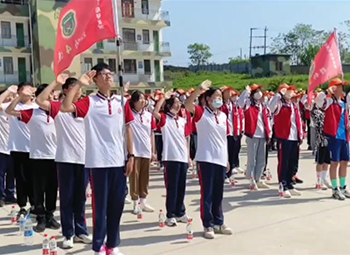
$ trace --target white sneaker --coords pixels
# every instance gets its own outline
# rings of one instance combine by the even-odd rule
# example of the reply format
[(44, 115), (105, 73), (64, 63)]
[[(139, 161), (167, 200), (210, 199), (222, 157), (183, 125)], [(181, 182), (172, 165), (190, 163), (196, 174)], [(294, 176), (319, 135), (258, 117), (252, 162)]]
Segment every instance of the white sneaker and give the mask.
[(210, 227), (208, 228), (204, 228), (204, 237), (207, 239), (214, 239), (215, 237), (214, 229)]
[(257, 184), (257, 187), (260, 189), (268, 189), (271, 187), (268, 185), (263, 181), (259, 181)]
[(177, 220), (174, 218), (167, 218), (165, 222), (167, 226), (168, 226), (172, 227), (177, 226)]
[(106, 255), (106, 251), (107, 253), (105, 246), (102, 246), (99, 252), (95, 252), (94, 255)]
[(118, 248), (113, 248), (111, 249), (107, 249), (106, 254), (111, 255), (123, 255), (119, 250)]
[(239, 167), (236, 167), (235, 170), (239, 173), (244, 173), (245, 171)]
[(290, 194), (293, 196), (301, 196), (301, 192), (295, 189), (291, 189), (290, 191), (289, 189)]
[(187, 222), (191, 219), (193, 219), (187, 215), (185, 215), (181, 217), (177, 217), (176, 220), (177, 222), (184, 223), (189, 223)]
[(326, 180), (322, 180), (322, 182), (328, 189), (332, 189), (332, 185)]
[(238, 174), (238, 172), (236, 168), (234, 168), (232, 170), (231, 169), (232, 175), (237, 174)]
[(291, 198), (291, 194), (289, 190), (287, 190), (283, 192), (283, 197), (286, 198)]
[(150, 213), (154, 212), (154, 208), (153, 208), (148, 204), (146, 202), (142, 202), (144, 203), (141, 203), (141, 207), (143, 212), (147, 212)]
[(65, 237), (62, 244), (63, 249), (70, 249), (74, 247), (73, 238), (74, 237), (72, 237), (68, 239)]
[(131, 204), (131, 200), (126, 197), (125, 200), (125, 204)]
[(227, 178), (225, 178), (225, 184), (230, 184), (230, 180)]
[(91, 235), (87, 235), (83, 234), (84, 235), (74, 236), (74, 242), (87, 244), (91, 244), (92, 242), (92, 237)]
[(218, 226), (214, 226), (214, 233), (219, 234), (228, 235), (232, 235), (233, 233), (233, 232), (230, 228), (223, 224), (224, 225)]
[(134, 200), (132, 201), (133, 205), (133, 214), (137, 215), (138, 213), (138, 200)]

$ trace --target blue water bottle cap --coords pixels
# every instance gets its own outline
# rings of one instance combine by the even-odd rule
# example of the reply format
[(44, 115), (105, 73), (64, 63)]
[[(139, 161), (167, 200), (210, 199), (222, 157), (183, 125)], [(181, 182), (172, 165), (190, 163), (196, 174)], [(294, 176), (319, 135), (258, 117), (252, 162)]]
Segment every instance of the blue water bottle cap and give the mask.
[(27, 219), (31, 219), (30, 214), (29, 216), (28, 214)]

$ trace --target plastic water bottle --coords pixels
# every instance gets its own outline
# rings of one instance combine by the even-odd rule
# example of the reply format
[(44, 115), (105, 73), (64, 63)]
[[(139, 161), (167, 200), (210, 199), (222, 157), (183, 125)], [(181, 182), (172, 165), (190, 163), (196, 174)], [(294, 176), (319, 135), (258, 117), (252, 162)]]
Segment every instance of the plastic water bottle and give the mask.
[(143, 219), (142, 211), (141, 202), (138, 203), (137, 212), (137, 218), (139, 219)]
[(188, 240), (192, 240), (193, 238), (193, 234), (192, 223), (192, 219), (189, 219), (186, 227), (187, 234), (187, 238)]
[(11, 213), (10, 211), (11, 222), (12, 224), (16, 224), (17, 222), (17, 218), (15, 206), (12, 206)]
[(49, 244), (50, 251), (50, 255), (57, 255), (57, 244), (56, 237), (53, 236), (50, 241)]
[(86, 193), (86, 198), (91, 198), (92, 196), (92, 192), (90, 182), (89, 182), (87, 186)]
[(50, 255), (50, 248), (49, 243), (50, 241), (47, 234), (45, 234), (44, 237), (44, 239), (42, 243), (42, 255)]
[(33, 227), (30, 215), (28, 215), (26, 221), (25, 220), (24, 233), (24, 245), (31, 246), (33, 244), (33, 240), (34, 236)]
[(321, 190), (322, 180), (321, 181), (321, 176), (319, 175), (318, 174), (316, 188), (317, 190)]
[(26, 219), (23, 214), (21, 214), (19, 220), (19, 230), (18, 235), (23, 235), (25, 228), (26, 223)]
[(160, 209), (159, 214), (159, 227), (163, 228), (164, 226), (165, 228), (165, 217), (164, 213), (162, 209)]
[(280, 182), (279, 185), (279, 196), (282, 197), (283, 197), (284, 188), (282, 182)]

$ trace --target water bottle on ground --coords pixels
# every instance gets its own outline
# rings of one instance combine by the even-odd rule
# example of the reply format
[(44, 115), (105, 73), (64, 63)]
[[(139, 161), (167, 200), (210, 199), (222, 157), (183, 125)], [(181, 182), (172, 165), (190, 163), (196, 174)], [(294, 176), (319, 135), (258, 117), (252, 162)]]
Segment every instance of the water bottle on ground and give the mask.
[(50, 253), (50, 255), (57, 255), (57, 244), (56, 237), (52, 237), (49, 243)]
[(17, 218), (15, 206), (12, 206), (11, 213), (10, 211), (11, 222), (12, 224), (16, 224), (17, 222)]
[(90, 182), (89, 182), (87, 186), (86, 193), (86, 198), (91, 198), (92, 196), (92, 192)]
[(284, 188), (282, 182), (280, 182), (279, 187), (279, 196), (282, 197), (283, 197)]
[(316, 188), (317, 190), (321, 190), (322, 180), (321, 181), (321, 177), (319, 174), (317, 177), (317, 181)]
[(33, 243), (34, 235), (33, 226), (30, 215), (28, 215), (26, 221), (25, 220), (24, 233), (24, 245), (29, 246), (31, 246)]
[(18, 221), (19, 223), (19, 230), (18, 235), (20, 236), (24, 234), (24, 230), (26, 223), (26, 219), (23, 214), (21, 214)]
[(161, 227), (165, 227), (165, 216), (163, 210), (160, 210), (159, 213), (159, 226)]
[(138, 203), (137, 212), (137, 218), (139, 219), (143, 219), (142, 210), (141, 202)]
[(45, 234), (44, 237), (44, 239), (42, 243), (42, 255), (50, 255), (50, 248), (49, 243), (50, 241), (47, 234)]
[(188, 240), (192, 240), (193, 238), (193, 234), (192, 223), (192, 219), (189, 219), (187, 225), (186, 229), (187, 233), (187, 238)]

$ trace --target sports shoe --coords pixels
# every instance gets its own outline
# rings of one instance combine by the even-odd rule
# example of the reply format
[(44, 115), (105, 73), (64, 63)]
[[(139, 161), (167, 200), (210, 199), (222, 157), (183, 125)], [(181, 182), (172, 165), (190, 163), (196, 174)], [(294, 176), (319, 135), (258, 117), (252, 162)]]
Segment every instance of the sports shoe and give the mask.
[(68, 238), (64, 237), (64, 239), (62, 245), (63, 249), (70, 249), (74, 247), (73, 238), (74, 237)]
[(107, 249), (106, 251), (106, 255), (123, 255), (119, 250), (118, 248), (110, 248), (112, 249)]
[(43, 217), (38, 217), (37, 220), (37, 225), (32, 229), (36, 232), (40, 233), (45, 231), (47, 224), (46, 219)]
[(22, 214), (24, 217), (26, 217), (28, 212), (26, 212), (28, 211), (23, 208), (21, 208), (17, 214), (17, 222)]
[(295, 189), (290, 189), (289, 191), (292, 196), (301, 196), (301, 192)]
[(296, 184), (302, 184), (303, 182), (303, 180), (299, 179), (296, 175), (293, 179)]
[(232, 175), (237, 174), (238, 174), (238, 172), (236, 168), (233, 168), (231, 171)]
[(176, 221), (182, 223), (189, 223), (187, 222), (191, 219), (193, 219), (187, 215), (185, 215), (181, 217), (176, 217)]
[(215, 226), (214, 227), (214, 233), (216, 234), (231, 235), (233, 234), (233, 232), (230, 228), (223, 224), (224, 225), (218, 226), (219, 225)]
[(346, 198), (342, 192), (341, 192), (339, 188), (335, 188), (337, 189), (333, 189), (332, 197), (337, 200), (344, 201)]
[(143, 212), (147, 212), (150, 213), (154, 212), (154, 208), (153, 208), (148, 204), (146, 202), (142, 202), (144, 203), (141, 203), (141, 207)]
[(214, 239), (215, 237), (214, 229), (210, 227), (208, 228), (204, 228), (204, 237), (207, 239)]
[(321, 181), (321, 190), (328, 190), (328, 188), (323, 181), (322, 183)]
[(239, 167), (236, 167), (235, 170), (239, 173), (244, 173), (244, 170)]
[(322, 182), (328, 189), (332, 189), (332, 185), (326, 180), (322, 180)]
[(99, 252), (95, 252), (94, 255), (106, 255), (107, 253), (106, 247), (104, 246), (102, 246)]
[(126, 196), (125, 200), (125, 204), (131, 204), (130, 198), (129, 200)]
[(46, 222), (46, 228), (55, 229), (53, 230), (58, 230), (61, 226), (61, 224), (57, 222), (55, 218), (53, 217), (51, 217), (47, 219)]
[(225, 178), (225, 184), (230, 184), (230, 182), (229, 178)]
[(257, 187), (260, 189), (268, 189), (271, 187), (268, 185), (263, 181), (259, 181), (257, 184)]
[(350, 191), (348, 190), (346, 186), (344, 188), (340, 188), (340, 190), (342, 193), (346, 198), (350, 198)]
[(78, 243), (91, 244), (93, 240), (92, 241), (92, 237), (91, 235), (81, 234), (83, 235), (74, 236), (74, 242)]
[(132, 201), (133, 205), (133, 214), (137, 215), (138, 213), (138, 200), (134, 200)]
[(291, 198), (291, 194), (289, 190), (285, 190), (283, 193), (283, 197), (286, 198)]
[(172, 227), (177, 226), (177, 220), (174, 218), (167, 218), (165, 222), (167, 226)]
[(5, 201), (1, 199), (0, 200), (0, 207), (4, 207), (5, 205)]

